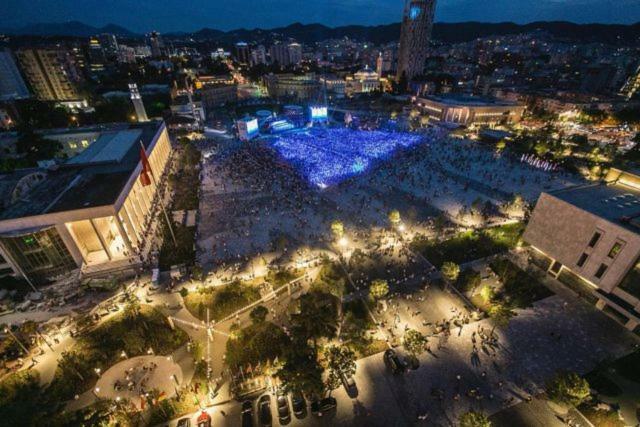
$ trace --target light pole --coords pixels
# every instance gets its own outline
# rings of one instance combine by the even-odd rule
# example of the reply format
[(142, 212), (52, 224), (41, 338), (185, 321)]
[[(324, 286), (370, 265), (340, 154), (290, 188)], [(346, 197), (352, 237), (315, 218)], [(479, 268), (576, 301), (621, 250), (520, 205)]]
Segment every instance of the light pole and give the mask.
[(4, 332), (7, 333), (17, 342), (24, 352), (25, 355), (29, 354), (29, 352), (28, 350), (22, 343), (13, 333), (11, 330), (11, 326), (9, 324), (8, 326), (4, 328)]

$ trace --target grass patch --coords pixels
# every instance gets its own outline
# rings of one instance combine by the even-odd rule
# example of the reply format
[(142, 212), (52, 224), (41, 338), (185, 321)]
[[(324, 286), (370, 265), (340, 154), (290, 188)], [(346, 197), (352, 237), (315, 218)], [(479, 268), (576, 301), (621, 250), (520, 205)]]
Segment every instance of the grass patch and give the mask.
[(596, 427), (624, 427), (627, 425), (620, 417), (617, 411), (612, 408), (608, 405), (603, 405), (599, 407), (590, 402), (580, 405), (578, 408), (581, 413)]
[(509, 260), (504, 259), (494, 261), (490, 264), (491, 268), (498, 276), (503, 284), (501, 291), (495, 297), (504, 300), (514, 307), (519, 308), (525, 308), (530, 306), (537, 301), (553, 295), (554, 294), (535, 277), (529, 273), (524, 271)]
[(195, 227), (189, 227), (179, 224), (173, 224), (173, 229), (177, 243), (177, 247), (174, 243), (167, 225), (166, 221), (162, 221), (163, 227), (163, 241), (159, 255), (159, 266), (161, 270), (169, 270), (174, 265), (179, 265), (183, 264), (190, 265), (194, 263), (196, 254), (195, 247)]
[(290, 282), (302, 276), (303, 272), (297, 269), (278, 269), (276, 270), (269, 270), (266, 277), (266, 281), (272, 284), (274, 289), (278, 289)]
[(169, 176), (169, 183), (173, 191), (174, 197), (173, 210), (191, 210), (198, 209), (199, 198), (198, 193), (200, 182), (198, 165), (199, 165), (201, 154), (199, 150), (189, 143), (182, 145), (179, 154), (176, 171)]
[(61, 356), (54, 378), (47, 392), (63, 399), (68, 399), (87, 390), (96, 379), (95, 367), (100, 367), (103, 372), (121, 359), (122, 350), (129, 357), (147, 354), (148, 349), (152, 348), (155, 354), (169, 354), (184, 344), (187, 340), (187, 334), (179, 329), (171, 329), (164, 315), (150, 306), (132, 303), (124, 311), (90, 331), (80, 338), (75, 346)]
[(371, 338), (367, 335), (367, 331), (376, 328), (368, 314), (365, 302), (359, 299), (343, 303), (343, 321), (340, 336), (344, 343), (355, 352), (357, 358), (363, 358), (378, 353), (387, 349), (388, 347), (385, 341)]
[(272, 361), (277, 357), (282, 357), (290, 342), (289, 338), (280, 327), (270, 322), (262, 322), (257, 324), (253, 324), (237, 332), (227, 341), (226, 348), (226, 357), (225, 361), (227, 365), (233, 368), (244, 367), (250, 365), (254, 366), (258, 363), (265, 363), (268, 361)]
[(218, 321), (230, 315), (236, 311), (251, 303), (260, 299), (260, 293), (258, 287), (237, 280), (226, 285), (211, 287), (203, 287), (194, 292), (190, 292), (184, 299), (186, 308), (196, 317), (201, 320), (206, 320), (208, 307), (211, 320)]
[(520, 241), (524, 228), (524, 223), (515, 223), (506, 225), (474, 231), (463, 232), (448, 240), (438, 242), (424, 239), (414, 240), (411, 245), (413, 249), (419, 252), (439, 269), (444, 262), (449, 261), (460, 264), (497, 254), (516, 247)]

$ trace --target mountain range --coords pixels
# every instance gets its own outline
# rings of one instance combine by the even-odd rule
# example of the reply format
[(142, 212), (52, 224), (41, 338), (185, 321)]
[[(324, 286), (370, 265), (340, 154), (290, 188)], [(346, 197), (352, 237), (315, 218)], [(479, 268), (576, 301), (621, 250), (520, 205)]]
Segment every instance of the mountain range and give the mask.
[[(640, 44), (640, 22), (632, 25), (606, 24), (577, 24), (563, 21), (553, 22), (542, 21), (527, 24), (466, 22), (460, 23), (435, 23), (433, 33), (434, 39), (449, 43), (467, 41), (486, 36), (515, 34), (536, 31), (544, 31), (558, 38), (586, 42), (602, 42), (614, 44)], [(398, 40), (400, 32), (400, 23), (375, 26), (351, 25), (332, 28), (321, 24), (307, 24), (295, 23), (285, 27), (269, 29), (240, 29), (228, 31), (207, 28), (191, 33), (184, 32), (162, 34), (167, 39), (185, 38), (189, 37), (197, 41), (208, 41), (223, 44), (230, 44), (240, 41), (266, 43), (278, 38), (292, 38), (304, 43), (311, 43), (333, 38), (349, 37), (353, 39), (370, 41), (377, 44)], [(48, 23), (34, 24), (12, 29), (0, 29), (0, 33), (16, 36), (47, 36), (86, 37), (102, 33), (108, 33), (127, 38), (138, 38), (143, 36), (120, 26), (111, 24), (101, 27), (95, 27), (76, 21), (62, 23)]]

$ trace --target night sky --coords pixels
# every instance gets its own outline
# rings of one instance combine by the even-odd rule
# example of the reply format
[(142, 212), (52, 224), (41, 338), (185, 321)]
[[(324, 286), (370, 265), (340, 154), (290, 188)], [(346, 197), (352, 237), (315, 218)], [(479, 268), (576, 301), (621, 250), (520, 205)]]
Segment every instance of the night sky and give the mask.
[[(377, 24), (399, 22), (404, 0), (28, 0), (2, 0), (3, 7), (0, 16), (0, 27), (13, 28), (33, 23), (79, 21), (96, 26), (101, 26), (110, 23), (121, 25), (135, 32), (142, 32), (154, 29), (164, 32), (173, 31), (191, 31), (206, 27), (226, 30), (240, 28), (270, 28), (287, 25), (294, 22), (311, 23), (319, 22), (331, 26), (351, 24)], [(539, 20), (567, 20), (575, 22), (631, 23), (640, 21), (640, 0), (438, 0), (436, 21), (449, 22), (472, 21), (491, 22), (510, 21), (524, 23)]]

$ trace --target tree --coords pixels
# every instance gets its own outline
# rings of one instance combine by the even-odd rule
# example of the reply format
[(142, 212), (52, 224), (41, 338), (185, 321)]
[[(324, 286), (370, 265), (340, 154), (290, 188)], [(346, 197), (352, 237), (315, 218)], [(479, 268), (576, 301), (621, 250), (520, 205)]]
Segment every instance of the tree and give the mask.
[(334, 220), (331, 224), (331, 229), (334, 236), (336, 240), (337, 240), (343, 237), (344, 233), (344, 226), (342, 222), (338, 220)]
[(489, 310), (489, 316), (493, 319), (494, 323), (492, 330), (492, 334), (497, 326), (506, 327), (510, 321), (516, 314), (512, 309), (512, 308), (504, 304), (493, 304)]
[(339, 376), (349, 377), (354, 375), (356, 371), (355, 354), (352, 350), (345, 346), (330, 346), (325, 351), (324, 355), (327, 363), (327, 367), (330, 372), (334, 372)]
[(403, 344), (405, 349), (414, 357), (418, 356), (425, 351), (426, 347), (428, 341), (425, 335), (418, 331), (413, 329), (409, 329), (404, 333), (403, 340)]
[(480, 294), (482, 298), (485, 303), (486, 304), (490, 303), (494, 296), (494, 291), (492, 287), (488, 285), (486, 285), (481, 289)]
[(487, 416), (479, 412), (470, 411), (460, 416), (459, 421), (459, 427), (491, 427), (491, 423)]
[(392, 210), (389, 214), (389, 219), (390, 223), (394, 226), (396, 226), (400, 223), (401, 219), (401, 218), (400, 214), (398, 210)]
[(34, 164), (38, 161), (52, 159), (58, 156), (62, 149), (61, 143), (57, 141), (47, 139), (36, 133), (31, 128), (19, 130), (19, 135), (16, 144), (16, 150), (18, 154), (22, 154), (25, 156), (26, 160)]
[(563, 371), (556, 374), (547, 384), (546, 390), (550, 399), (558, 403), (562, 403), (574, 406), (577, 406), (590, 397), (590, 387), (586, 379), (583, 378), (574, 372), (569, 372)]
[(442, 275), (450, 284), (456, 281), (460, 273), (460, 269), (459, 265), (453, 262), (444, 262), (441, 268)]
[(313, 290), (299, 297), (299, 312), (292, 315), (292, 324), (294, 333), (305, 342), (310, 339), (313, 340), (314, 346), (317, 350), (317, 339), (322, 337), (331, 338), (335, 335), (337, 328), (337, 309), (338, 301), (336, 297), (332, 295), (322, 292)]
[(375, 279), (371, 284), (369, 288), (369, 294), (372, 299), (377, 300), (385, 297), (389, 293), (389, 289), (388, 282), (382, 279)]
[(324, 389), (324, 385), (322, 379), (323, 368), (318, 364), (314, 349), (309, 348), (305, 343), (294, 343), (285, 355), (285, 361), (282, 367), (274, 374), (280, 379), (283, 390), (287, 392), (302, 392), (309, 397), (321, 395)]
[(261, 323), (265, 321), (268, 314), (268, 309), (261, 305), (259, 305), (252, 309), (250, 313), (250, 317), (253, 323), (257, 324)]

